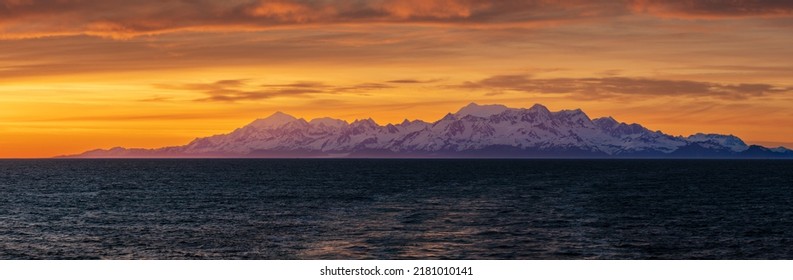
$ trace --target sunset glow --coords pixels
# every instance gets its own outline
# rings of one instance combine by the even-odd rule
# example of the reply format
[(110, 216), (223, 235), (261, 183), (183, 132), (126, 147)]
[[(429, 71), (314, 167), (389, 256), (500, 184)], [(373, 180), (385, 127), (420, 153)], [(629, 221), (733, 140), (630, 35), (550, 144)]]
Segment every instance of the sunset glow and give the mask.
[(611, 1), (352, 0), (116, 1), (0, 0), (0, 157), (49, 157), (117, 146), (150, 148), (185, 144), (194, 138), (227, 132), (277, 111), (308, 119), (325, 116), (348, 120), (371, 117), (380, 124), (416, 119), (435, 121), (471, 102), (527, 108), (538, 102), (554, 110), (582, 108), (591, 118), (606, 116), (678, 136), (697, 132), (733, 134), (753, 144), (793, 147), (793, 1), (671, 1), (637, 0)]

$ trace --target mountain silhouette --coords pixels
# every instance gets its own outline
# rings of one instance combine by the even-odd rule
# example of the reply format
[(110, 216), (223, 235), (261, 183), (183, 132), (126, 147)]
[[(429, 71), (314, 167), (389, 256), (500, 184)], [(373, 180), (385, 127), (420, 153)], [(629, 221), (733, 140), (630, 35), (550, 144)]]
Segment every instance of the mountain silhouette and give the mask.
[(450, 113), (435, 122), (413, 121), (406, 120), (398, 124), (380, 125), (370, 118), (351, 122), (329, 118), (320, 118), (309, 121), (280, 112), (263, 119), (258, 119), (229, 133), (196, 139), (186, 145), (153, 149), (130, 149), (118, 147), (106, 150), (95, 150), (67, 157), (86, 158), (159, 158), (221, 157), (284, 158), (344, 157), (394, 157), (440, 158), (453, 157), (517, 158), (793, 158), (793, 151), (781, 147), (773, 149), (757, 146), (749, 146), (737, 136), (699, 133), (686, 137), (669, 135), (659, 131), (652, 131), (639, 124), (628, 124), (609, 117), (591, 119), (580, 109), (552, 112), (539, 103), (529, 108), (511, 108), (501, 105), (479, 105), (472, 102), (455, 113)]

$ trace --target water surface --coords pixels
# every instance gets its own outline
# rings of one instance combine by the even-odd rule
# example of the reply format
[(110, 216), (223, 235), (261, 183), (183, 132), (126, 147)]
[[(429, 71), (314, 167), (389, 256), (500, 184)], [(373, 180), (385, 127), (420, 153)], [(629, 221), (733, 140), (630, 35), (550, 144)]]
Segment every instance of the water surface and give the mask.
[(299, 159), (181, 160), (0, 160), (0, 259), (449, 259), (793, 259), (793, 161), (731, 160), (432, 160)]

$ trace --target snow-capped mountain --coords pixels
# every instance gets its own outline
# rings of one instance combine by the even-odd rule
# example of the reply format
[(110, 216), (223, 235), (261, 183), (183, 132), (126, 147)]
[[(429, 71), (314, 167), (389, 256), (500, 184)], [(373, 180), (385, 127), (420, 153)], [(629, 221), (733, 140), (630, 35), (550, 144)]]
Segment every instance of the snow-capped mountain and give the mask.
[(739, 138), (731, 135), (697, 134), (687, 137), (667, 135), (659, 131), (652, 131), (640, 125), (620, 122), (610, 117), (591, 119), (580, 109), (551, 112), (539, 103), (527, 109), (508, 108), (502, 105), (479, 105), (471, 103), (453, 114), (449, 113), (441, 119), (432, 123), (416, 120), (393, 124), (380, 125), (371, 119), (357, 120), (351, 123), (331, 118), (321, 118), (308, 121), (279, 112), (263, 119), (259, 119), (227, 134), (198, 138), (186, 145), (156, 149), (132, 149), (118, 148), (90, 151), (74, 157), (680, 157), (793, 157), (793, 152), (785, 148), (770, 149), (758, 146), (748, 146)]

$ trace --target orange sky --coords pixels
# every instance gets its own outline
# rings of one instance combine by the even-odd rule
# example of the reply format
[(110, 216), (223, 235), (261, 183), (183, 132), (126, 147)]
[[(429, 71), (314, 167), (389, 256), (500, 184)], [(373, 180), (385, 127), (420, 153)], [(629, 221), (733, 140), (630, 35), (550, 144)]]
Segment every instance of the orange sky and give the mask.
[(539, 102), (554, 110), (581, 108), (592, 117), (610, 116), (677, 136), (699, 132), (734, 134), (751, 143), (793, 147), (793, 22), (793, 2), (768, 0), (678, 1), (631, 0), (619, 1), (550, 0), (506, 1), (455, 0), (238, 1), (0, 0), (0, 157), (48, 157), (116, 146), (148, 148), (184, 144), (196, 137), (224, 133), (279, 110), (305, 119), (327, 116), (350, 120), (371, 117), (381, 124), (407, 118), (434, 121), (468, 103), (497, 103), (523, 108)]

